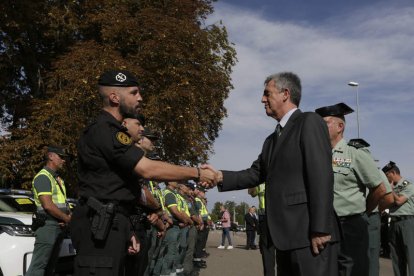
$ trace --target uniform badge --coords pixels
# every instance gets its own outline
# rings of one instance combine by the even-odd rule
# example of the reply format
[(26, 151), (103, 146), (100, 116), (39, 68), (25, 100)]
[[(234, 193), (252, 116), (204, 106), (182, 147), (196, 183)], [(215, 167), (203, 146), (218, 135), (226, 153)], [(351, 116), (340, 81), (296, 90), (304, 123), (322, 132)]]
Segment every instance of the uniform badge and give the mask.
[(126, 74), (120, 73), (118, 73), (115, 78), (116, 78), (116, 80), (120, 82), (123, 82), (128, 78), (124, 75)]
[(122, 132), (117, 132), (116, 137), (116, 138), (121, 144), (126, 145), (130, 145), (132, 142), (132, 140), (126, 133)]

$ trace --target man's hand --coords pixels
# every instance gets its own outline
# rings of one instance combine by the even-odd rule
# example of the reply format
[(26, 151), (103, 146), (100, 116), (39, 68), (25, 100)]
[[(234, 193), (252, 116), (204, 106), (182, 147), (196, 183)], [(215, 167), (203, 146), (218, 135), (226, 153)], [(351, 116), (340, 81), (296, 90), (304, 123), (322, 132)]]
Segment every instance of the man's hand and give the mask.
[(311, 235), (311, 239), (312, 249), (313, 253), (317, 255), (325, 248), (325, 244), (331, 240), (331, 235), (328, 235), (324, 233), (312, 233)]
[(152, 223), (152, 225), (156, 224), (159, 218), (159, 217), (156, 213), (152, 213), (148, 215), (147, 214), (147, 218), (151, 225)]
[(204, 181), (200, 176), (200, 185), (206, 188), (211, 188), (215, 186), (219, 183), (222, 182), (223, 178), (222, 172), (215, 169), (211, 165), (207, 164), (204, 164), (200, 166), (201, 170), (201, 172), (207, 172), (210, 174), (212, 174), (213, 180), (214, 181)]
[(218, 182), (218, 178), (217, 171), (214, 170), (211, 166), (207, 165), (208, 166), (203, 165), (201, 166), (200, 167), (200, 177), (199, 181), (202, 183), (206, 183), (212, 187), (216, 186)]
[(136, 235), (132, 235), (131, 240), (130, 238), (131, 243), (128, 248), (128, 253), (129, 255), (133, 255), (137, 254), (140, 250), (140, 243), (135, 236)]

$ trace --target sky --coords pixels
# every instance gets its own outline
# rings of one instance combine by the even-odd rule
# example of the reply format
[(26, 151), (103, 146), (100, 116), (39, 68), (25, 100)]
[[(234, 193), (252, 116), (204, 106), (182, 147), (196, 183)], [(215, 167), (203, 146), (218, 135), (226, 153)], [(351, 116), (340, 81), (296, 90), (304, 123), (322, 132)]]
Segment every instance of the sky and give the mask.
[[(264, 87), (263, 82), (268, 75), (283, 71), (290, 71), (298, 74), (302, 82), (302, 100), (300, 106), (301, 111), (313, 111), (319, 107), (344, 102), (356, 111), (346, 117), (347, 123), (345, 134), (347, 140), (358, 137), (356, 97), (358, 93), (360, 137), (371, 144), (370, 150), (381, 168), (392, 159), (399, 166), (402, 176), (414, 181), (414, 144), (410, 144), (414, 136), (414, 59), (414, 2), (402, 0), (345, 0), (340, 1), (324, 0), (303, 1), (289, 0), (222, 0), (214, 3), (215, 11), (208, 19), (208, 23), (222, 22), (237, 52), (238, 61), (232, 73), (232, 82), (234, 87), (225, 103), (228, 113), (214, 146), (214, 153), (210, 157), (209, 163), (218, 169), (231, 170), (247, 169), (260, 153), (263, 141), (274, 129), (277, 123), (274, 119), (267, 117), (261, 99)], [(210, 209), (216, 201), (232, 200), (258, 206), (258, 201), (248, 195), (246, 190), (220, 193), (214, 189), (207, 192)], [(357, 82), (359, 87), (347, 86), (350, 81)]]

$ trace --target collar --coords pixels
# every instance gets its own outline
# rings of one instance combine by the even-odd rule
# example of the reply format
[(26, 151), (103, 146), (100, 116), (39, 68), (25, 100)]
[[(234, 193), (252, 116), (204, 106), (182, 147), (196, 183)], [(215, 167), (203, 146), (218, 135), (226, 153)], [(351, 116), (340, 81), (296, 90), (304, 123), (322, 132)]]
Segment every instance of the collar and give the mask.
[(282, 117), (282, 118), (279, 122), (279, 123), (283, 129), (291, 116), (298, 108), (294, 108), (290, 110)]
[(56, 178), (57, 176), (58, 178), (58, 176), (57, 172), (46, 166), (45, 166), (42, 168), (49, 172), (52, 176)]

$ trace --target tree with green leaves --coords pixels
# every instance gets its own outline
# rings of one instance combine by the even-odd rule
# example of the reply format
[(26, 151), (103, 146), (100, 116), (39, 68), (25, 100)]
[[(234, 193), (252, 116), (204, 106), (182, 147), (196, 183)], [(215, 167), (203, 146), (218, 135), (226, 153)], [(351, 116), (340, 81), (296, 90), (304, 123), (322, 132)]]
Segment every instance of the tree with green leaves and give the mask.
[(0, 94), (1, 108), (0, 117), (9, 134), (6, 138), (0, 139), (0, 172), (12, 187), (29, 187), (32, 178), (42, 165), (44, 145), (59, 144), (67, 148), (73, 158), (64, 177), (70, 185), (76, 183), (76, 142), (83, 128), (98, 114), (101, 104), (97, 91), (97, 79), (103, 71), (115, 68), (126, 69), (136, 74), (140, 82), (145, 105), (144, 112), (148, 126), (161, 134), (160, 153), (163, 159), (178, 164), (195, 164), (205, 162), (212, 151), (212, 146), (221, 128), (222, 119), (226, 116), (224, 102), (232, 88), (230, 73), (236, 61), (234, 48), (228, 40), (226, 29), (219, 23), (207, 25), (206, 18), (213, 12), (212, 0), (130, 0), (50, 1), (6, 0), (0, 2), (0, 10), (3, 15), (0, 20)]

